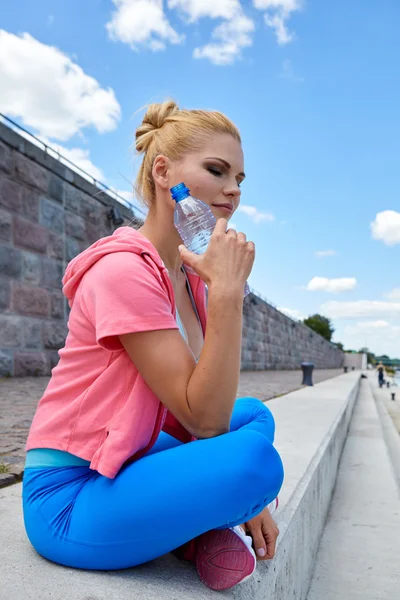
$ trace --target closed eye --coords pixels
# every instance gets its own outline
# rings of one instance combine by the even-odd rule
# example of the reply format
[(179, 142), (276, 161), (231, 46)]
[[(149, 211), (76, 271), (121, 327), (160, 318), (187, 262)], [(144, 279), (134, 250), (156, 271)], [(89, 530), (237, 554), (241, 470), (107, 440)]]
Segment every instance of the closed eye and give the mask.
[(208, 167), (208, 171), (214, 175), (218, 177), (222, 175), (222, 172), (218, 169), (214, 167)]

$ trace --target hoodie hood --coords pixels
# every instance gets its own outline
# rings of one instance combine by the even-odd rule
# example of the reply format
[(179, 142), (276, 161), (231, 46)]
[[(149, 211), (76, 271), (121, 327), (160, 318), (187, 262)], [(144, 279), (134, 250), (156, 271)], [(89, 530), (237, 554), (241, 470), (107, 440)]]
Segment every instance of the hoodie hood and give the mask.
[(165, 270), (165, 266), (153, 244), (144, 236), (136, 230), (130, 227), (125, 226), (117, 229), (111, 236), (104, 237), (97, 241), (69, 262), (62, 281), (63, 287), (63, 292), (69, 303), (69, 306), (72, 307), (76, 292), (84, 274), (99, 260), (105, 255), (116, 252), (133, 252), (139, 255), (148, 254), (160, 270)]

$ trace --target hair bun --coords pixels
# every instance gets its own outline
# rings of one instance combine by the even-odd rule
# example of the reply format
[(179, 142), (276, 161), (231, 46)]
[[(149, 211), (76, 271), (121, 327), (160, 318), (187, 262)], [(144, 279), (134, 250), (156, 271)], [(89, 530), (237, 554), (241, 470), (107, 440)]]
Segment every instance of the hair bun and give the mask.
[(136, 150), (140, 153), (145, 153), (149, 147), (154, 138), (154, 133), (163, 126), (167, 119), (179, 111), (177, 104), (172, 100), (161, 103), (154, 103), (149, 105), (141, 125), (137, 128), (135, 137), (136, 141)]

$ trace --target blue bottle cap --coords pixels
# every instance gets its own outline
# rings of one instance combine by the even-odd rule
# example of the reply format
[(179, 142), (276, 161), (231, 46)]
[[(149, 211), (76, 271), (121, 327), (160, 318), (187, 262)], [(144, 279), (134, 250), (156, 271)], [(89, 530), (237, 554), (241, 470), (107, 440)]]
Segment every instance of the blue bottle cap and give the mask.
[(170, 191), (173, 199), (177, 202), (178, 202), (190, 196), (190, 191), (183, 182), (171, 188)]

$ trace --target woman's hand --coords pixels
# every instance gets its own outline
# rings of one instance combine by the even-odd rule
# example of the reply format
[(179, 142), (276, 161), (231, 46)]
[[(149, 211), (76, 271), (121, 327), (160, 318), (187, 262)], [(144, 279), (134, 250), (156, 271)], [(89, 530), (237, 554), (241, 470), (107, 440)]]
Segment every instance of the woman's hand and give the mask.
[(208, 246), (204, 254), (200, 255), (191, 252), (183, 245), (179, 246), (180, 255), (183, 262), (195, 271), (199, 276), (209, 287), (216, 284), (226, 291), (238, 289), (242, 294), (245, 283), (251, 272), (255, 257), (255, 246), (253, 242), (248, 242), (244, 233), (227, 228), (228, 222), (222, 218), (217, 221)]
[(267, 507), (261, 512), (261, 513), (249, 521), (244, 524), (253, 539), (253, 544), (258, 560), (269, 560), (273, 558), (275, 554), (276, 542), (279, 534), (279, 530)]

